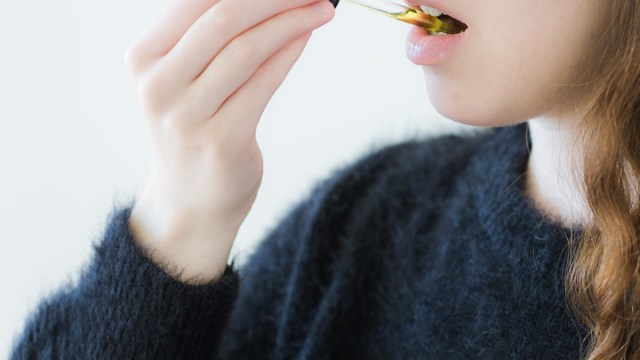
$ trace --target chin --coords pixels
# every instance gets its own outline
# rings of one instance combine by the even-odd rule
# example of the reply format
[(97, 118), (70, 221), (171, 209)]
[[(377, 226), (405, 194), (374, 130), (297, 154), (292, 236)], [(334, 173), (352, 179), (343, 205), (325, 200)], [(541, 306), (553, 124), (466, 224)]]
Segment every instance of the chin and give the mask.
[(446, 118), (458, 123), (469, 126), (486, 128), (513, 125), (527, 121), (528, 117), (510, 108), (509, 104), (499, 103), (494, 106), (488, 106), (493, 102), (488, 99), (481, 99), (477, 97), (466, 96), (458, 91), (448, 89), (441, 87), (437, 87), (432, 84), (428, 84), (427, 88), (428, 96), (432, 105), (438, 113)]
[(445, 91), (434, 90), (429, 87), (428, 92), (430, 101), (435, 110), (444, 117), (455, 122), (465, 125), (477, 127), (491, 127), (501, 125), (496, 121), (496, 117), (485, 114), (486, 109), (466, 103), (461, 97), (456, 94), (450, 94)]

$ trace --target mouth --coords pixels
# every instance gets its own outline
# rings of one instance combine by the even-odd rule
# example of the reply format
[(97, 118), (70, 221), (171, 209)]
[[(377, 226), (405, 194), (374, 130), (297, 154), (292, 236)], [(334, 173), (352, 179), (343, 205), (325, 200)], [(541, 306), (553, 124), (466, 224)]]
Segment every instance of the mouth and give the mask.
[(468, 29), (468, 26), (464, 23), (448, 15), (444, 14), (435, 17), (437, 18), (443, 22), (444, 22), (457, 27), (461, 29), (462, 31), (463, 32)]
[[(451, 13), (451, 16), (436, 8), (428, 7), (423, 4), (428, 1), (430, 5), (439, 4), (440, 0), (405, 0), (412, 10), (424, 17), (427, 22), (431, 22), (432, 26), (425, 26), (413, 28), (409, 34), (407, 40), (407, 55), (410, 60), (417, 65), (426, 66), (434, 66), (448, 61), (455, 57), (467, 37), (464, 33), (469, 28), (466, 24), (460, 20), (460, 15), (450, 8), (445, 9)], [(444, 9), (446, 4), (436, 5)], [(416, 2), (422, 2), (422, 4)]]
[(460, 30), (459, 32), (463, 32), (468, 29), (468, 25), (460, 20), (443, 12), (442, 10), (413, 2), (416, 0), (405, 0), (409, 6), (413, 8), (414, 10), (422, 12), (427, 15), (432, 16), (436, 18), (442, 22)]

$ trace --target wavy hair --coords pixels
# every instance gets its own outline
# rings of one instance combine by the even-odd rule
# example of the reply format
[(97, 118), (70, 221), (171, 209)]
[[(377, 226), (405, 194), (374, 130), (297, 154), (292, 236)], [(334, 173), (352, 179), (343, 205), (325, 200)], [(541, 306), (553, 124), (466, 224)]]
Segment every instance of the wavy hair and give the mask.
[(640, 61), (640, 0), (605, 0), (610, 2), (610, 14), (605, 21), (602, 36), (593, 43), (593, 55), (587, 62), (590, 69), (581, 75), (588, 92), (577, 108), (580, 113), (577, 140), (581, 150), (583, 169), (580, 180), (592, 214), (591, 220), (579, 237), (571, 241), (567, 269), (564, 280), (568, 304), (573, 312), (590, 332), (584, 360), (640, 359)]

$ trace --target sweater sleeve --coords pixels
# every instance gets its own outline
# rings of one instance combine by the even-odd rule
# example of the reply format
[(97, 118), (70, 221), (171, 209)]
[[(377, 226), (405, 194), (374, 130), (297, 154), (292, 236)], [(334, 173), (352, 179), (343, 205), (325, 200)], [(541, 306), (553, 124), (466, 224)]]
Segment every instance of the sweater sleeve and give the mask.
[[(354, 164), (337, 169), (332, 175), (317, 184), (309, 196), (297, 204), (267, 236), (243, 269), (237, 271), (232, 264), (228, 266), (222, 278), (206, 285), (189, 285), (175, 280), (154, 264), (134, 242), (127, 225), (131, 207), (118, 210), (111, 215), (102, 239), (95, 248), (93, 259), (82, 273), (77, 285), (64, 288), (43, 301), (27, 320), (23, 333), (14, 346), (11, 359), (191, 359), (290, 358), (287, 354), (295, 352), (302, 332), (296, 329), (301, 320), (292, 318), (292, 313), (311, 314), (322, 297), (323, 285), (330, 276), (326, 262), (336, 256), (343, 233), (342, 227), (352, 213), (358, 213), (357, 201), (388, 162), (388, 151), (370, 154)], [(322, 282), (308, 281), (310, 277), (323, 278)]]
[(131, 207), (115, 210), (110, 216), (102, 239), (95, 247), (92, 260), (82, 272), (77, 284), (65, 287), (42, 301), (26, 320), (21, 336), (14, 343), (11, 359), (170, 359), (196, 359), (211, 358), (228, 318), (237, 295), (239, 279), (233, 265), (228, 265), (222, 277), (212, 283), (201, 285), (189, 285), (175, 280), (154, 264), (134, 242), (127, 226)]

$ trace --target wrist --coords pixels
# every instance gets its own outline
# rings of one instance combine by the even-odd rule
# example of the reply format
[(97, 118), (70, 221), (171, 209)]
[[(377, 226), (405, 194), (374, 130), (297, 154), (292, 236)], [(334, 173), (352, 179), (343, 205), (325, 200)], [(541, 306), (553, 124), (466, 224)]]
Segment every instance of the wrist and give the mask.
[(210, 282), (220, 277), (224, 272), (231, 249), (241, 223), (236, 221), (225, 221), (219, 218), (213, 218), (190, 212), (153, 206), (147, 202), (136, 202), (129, 218), (129, 229), (135, 242), (155, 264), (159, 266), (172, 277), (183, 282), (196, 283)]

